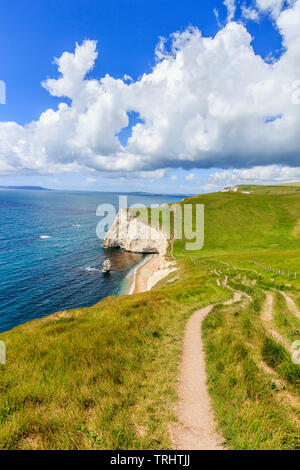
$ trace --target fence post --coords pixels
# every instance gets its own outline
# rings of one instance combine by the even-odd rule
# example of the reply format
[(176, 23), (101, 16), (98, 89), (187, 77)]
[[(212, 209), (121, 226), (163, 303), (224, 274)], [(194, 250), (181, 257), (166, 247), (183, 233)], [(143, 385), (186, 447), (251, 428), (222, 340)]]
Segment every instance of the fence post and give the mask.
[[(274, 268), (271, 266), (265, 266), (259, 263), (255, 260), (254, 259), (253, 264), (254, 264), (267, 271), (269, 271), (280, 275), (280, 274), (284, 276), (290, 277), (292, 274), (290, 270), (286, 271), (285, 270), (281, 270), (281, 268)], [(294, 275), (295, 279), (297, 279), (297, 272), (295, 272)]]

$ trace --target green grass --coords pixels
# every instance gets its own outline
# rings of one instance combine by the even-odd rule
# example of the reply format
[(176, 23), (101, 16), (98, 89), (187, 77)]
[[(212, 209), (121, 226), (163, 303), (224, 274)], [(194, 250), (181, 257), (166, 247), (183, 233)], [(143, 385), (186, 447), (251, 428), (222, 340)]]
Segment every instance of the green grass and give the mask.
[(218, 288), (212, 276), (186, 262), (181, 264), (181, 281), (173, 283), (170, 287), (139, 295), (108, 298), (91, 308), (69, 311), (25, 324), (0, 336), (5, 341), (7, 349), (7, 365), (0, 368), (0, 448), (5, 449), (22, 449), (26, 448), (45, 449), (141, 449), (148, 448), (163, 449), (171, 445), (168, 435), (168, 424), (173, 418), (172, 406), (176, 400), (176, 380), (185, 323), (191, 312), (207, 303), (220, 301), (230, 297), (226, 289)]
[[(298, 186), (283, 186), (242, 186), (238, 193), (218, 193), (196, 196), (183, 202), (205, 204), (205, 245), (201, 251), (185, 251), (185, 240), (175, 240), (172, 253), (180, 269), (173, 282), (162, 281), (153, 291), (133, 296), (111, 297), (90, 308), (67, 311), (25, 324), (0, 335), (7, 348), (7, 364), (0, 367), (0, 449), (163, 449), (171, 447), (168, 428), (174, 419), (173, 407), (177, 400), (176, 383), (186, 321), (195, 310), (208, 304), (222, 302), (232, 296), (228, 289), (217, 286), (214, 270), (218, 271), (220, 281), (227, 276), (229, 286), (252, 296), (252, 303), (245, 301), (229, 307), (217, 305), (203, 323), (203, 336), (207, 357), (208, 382), (218, 426), (224, 436), (226, 447), (234, 449), (299, 449), (300, 406), (299, 401), (299, 366), (292, 364), (290, 354), (270, 337), (261, 319), (266, 290), (275, 292), (274, 328), (288, 340), (298, 339), (299, 322), (286, 308), (282, 297), (275, 289), (287, 290), (300, 306), (300, 239), (298, 232), (300, 213), (300, 194)], [(298, 272), (297, 280), (269, 272), (252, 263), (255, 259), (260, 264)]]
[(272, 338), (265, 336), (263, 345), (261, 349), (262, 357), (266, 363), (268, 365), (278, 372), (280, 376), (292, 385), (295, 386), (295, 392), (300, 394), (300, 367), (292, 362), (291, 356), (283, 346), (272, 339)]
[(295, 401), (297, 401), (297, 375), (300, 371), (299, 367), (291, 364), (291, 359), (286, 350), (264, 334), (260, 320), (260, 314), (263, 304), (264, 298), (262, 294), (252, 290), (253, 302), (247, 307), (241, 304), (228, 307), (217, 306), (205, 320), (202, 331), (207, 359), (207, 369), (209, 390), (212, 396), (214, 409), (219, 428), (225, 439), (226, 447), (233, 449), (245, 450), (254, 449), (300, 449), (299, 426), (300, 410), (285, 402), (283, 398), (287, 391), (279, 392), (275, 379), (276, 375), (266, 373), (262, 363), (278, 370), (290, 386), (289, 392)]
[(300, 338), (300, 320), (291, 312), (289, 310), (285, 300), (281, 293), (277, 292), (275, 295), (274, 310), (274, 318), (275, 324), (278, 330), (289, 342), (291, 344), (296, 340)]
[(234, 450), (273, 449), (300, 449), (300, 444), (298, 440), (299, 430), (291, 424), (289, 414), (286, 408), (280, 405), (276, 397), (276, 393), (273, 389), (272, 383), (251, 357), (249, 348), (245, 347), (244, 341), (233, 332), (227, 332), (223, 325), (219, 325), (219, 331), (215, 331), (215, 326), (211, 318), (212, 328), (207, 322), (202, 333), (205, 334), (208, 365), (209, 389), (212, 395), (215, 414), (221, 430), (226, 440), (226, 446)]
[(300, 186), (300, 182), (293, 182), (291, 183), (287, 183), (279, 185), (280, 186), (285, 186), (294, 187), (298, 187)]
[(290, 184), (276, 185), (271, 186), (269, 185), (256, 185), (240, 186), (240, 190), (245, 191), (251, 191), (252, 193), (259, 194), (290, 194), (299, 191), (299, 189), (300, 183), (288, 183)]

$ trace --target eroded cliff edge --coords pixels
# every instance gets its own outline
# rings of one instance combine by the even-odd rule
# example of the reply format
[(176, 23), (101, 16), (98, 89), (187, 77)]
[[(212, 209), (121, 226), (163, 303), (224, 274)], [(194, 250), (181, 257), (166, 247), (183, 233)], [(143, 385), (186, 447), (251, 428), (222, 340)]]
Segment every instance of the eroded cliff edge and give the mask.
[[(107, 234), (104, 239), (103, 244), (103, 248), (120, 248), (130, 252), (152, 254), (152, 258), (151, 263), (144, 264), (141, 270), (146, 270), (147, 283), (140, 292), (151, 289), (160, 281), (176, 269), (175, 262), (171, 262), (167, 256), (167, 250), (169, 243), (168, 237), (164, 231), (150, 226), (134, 214), (126, 209), (121, 209)], [(133, 289), (134, 293), (139, 291)]]
[(103, 244), (103, 248), (120, 248), (130, 252), (140, 253), (159, 254), (161, 257), (166, 255), (169, 242), (167, 236), (164, 232), (146, 224), (140, 220), (141, 219), (126, 209), (120, 209), (110, 229), (104, 239)]

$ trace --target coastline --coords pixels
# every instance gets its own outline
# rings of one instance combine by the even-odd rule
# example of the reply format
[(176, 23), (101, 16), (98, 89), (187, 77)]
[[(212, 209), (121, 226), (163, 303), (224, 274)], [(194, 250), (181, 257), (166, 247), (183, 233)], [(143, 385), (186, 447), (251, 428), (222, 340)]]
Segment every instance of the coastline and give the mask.
[(139, 263), (133, 270), (133, 277), (128, 293), (128, 295), (130, 295), (134, 293), (139, 292), (138, 288), (139, 282), (139, 276), (140, 272), (144, 269), (142, 268), (151, 261), (153, 255), (149, 255), (151, 256), (148, 256)]
[(134, 294), (148, 291), (152, 289), (157, 283), (168, 275), (173, 271), (176, 270), (175, 263), (167, 260), (159, 254), (152, 254), (137, 265), (134, 269), (132, 273), (133, 277), (132, 281), (128, 289), (124, 294), (130, 295)]
[(143, 220), (137, 220), (133, 213), (128, 213), (128, 209), (121, 208), (103, 241), (103, 248), (120, 248), (126, 252), (138, 253), (142, 255), (146, 255), (139, 264), (133, 267), (127, 275), (122, 283), (119, 291), (119, 295), (129, 295), (150, 290), (162, 279), (175, 269), (175, 261), (171, 262), (167, 256), (167, 251), (169, 243), (167, 235), (162, 229), (157, 226), (149, 228), (148, 224)]

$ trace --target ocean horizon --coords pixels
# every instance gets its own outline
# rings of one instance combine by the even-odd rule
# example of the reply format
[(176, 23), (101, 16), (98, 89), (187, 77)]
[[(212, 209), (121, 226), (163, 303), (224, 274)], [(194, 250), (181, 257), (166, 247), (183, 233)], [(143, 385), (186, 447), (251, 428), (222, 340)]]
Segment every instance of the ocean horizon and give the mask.
[[(125, 194), (85, 191), (41, 191), (22, 189), (0, 189), (0, 211), (1, 215), (0, 238), (0, 332), (6, 331), (25, 322), (63, 310), (91, 306), (108, 296), (121, 294), (130, 273), (143, 258), (142, 254), (128, 253), (118, 250), (103, 250), (102, 241), (97, 238), (96, 228), (100, 218), (95, 214), (99, 204), (113, 204), (118, 212), (118, 197)], [(137, 204), (161, 204), (179, 201), (184, 195), (159, 195), (143, 193), (128, 193), (128, 205)], [(109, 276), (103, 276), (101, 271), (102, 263), (108, 257), (112, 261), (113, 269)]]

